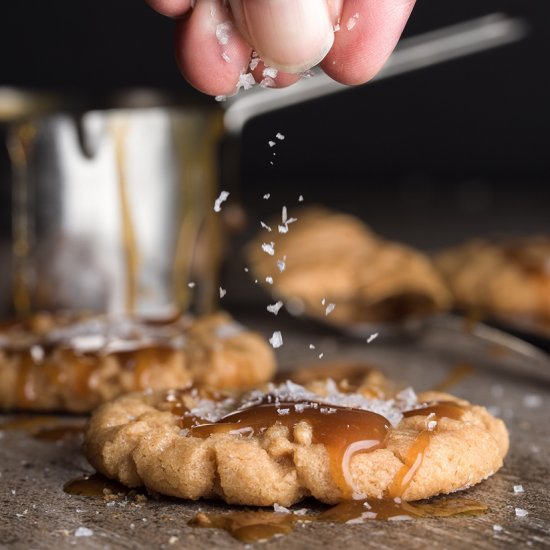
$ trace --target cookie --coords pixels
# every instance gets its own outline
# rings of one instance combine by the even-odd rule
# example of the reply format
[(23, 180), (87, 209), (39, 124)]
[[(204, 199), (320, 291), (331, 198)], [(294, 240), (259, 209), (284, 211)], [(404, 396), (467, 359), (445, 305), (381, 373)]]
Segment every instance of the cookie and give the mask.
[(194, 383), (207, 384), (212, 387), (246, 389), (271, 379), (275, 369), (274, 353), (263, 337), (244, 328), (223, 312), (194, 320), (183, 317), (162, 322), (131, 318), (116, 319), (98, 316), (78, 317), (62, 314), (47, 314), (37, 315), (25, 323), (11, 323), (0, 330), (0, 409), (54, 410), (86, 413), (99, 404), (122, 394), (147, 388), (162, 389)]
[(508, 435), (503, 422), (493, 417), (483, 408), (443, 393), (429, 392), (416, 396), (410, 388), (391, 399), (366, 398), (359, 387), (355, 393), (344, 392), (330, 379), (321, 384), (316, 383), (315, 392), (289, 381), (237, 397), (193, 388), (160, 392), (143, 392), (124, 396), (102, 406), (94, 412), (85, 434), (84, 451), (89, 461), (98, 471), (131, 487), (144, 486), (154, 492), (187, 499), (222, 499), (231, 504), (270, 506), (276, 504), (289, 506), (309, 496), (331, 504), (354, 498), (417, 500), (464, 489), (482, 481), (500, 468), (508, 448)]
[(550, 321), (550, 236), (534, 236), (525, 238), (476, 239), (441, 253), (435, 259), (436, 264), (448, 283), (457, 306), (462, 309), (482, 315), (488, 314), (497, 317), (522, 317)]
[[(268, 289), (296, 307), (296, 302), (305, 309), (306, 313), (336, 324), (389, 321), (445, 310), (450, 305), (450, 296), (440, 276), (424, 254), (406, 246), (383, 239), (373, 233), (359, 220), (352, 216), (317, 207), (312, 207), (297, 211), (295, 222), (281, 226), (283, 233), (277, 231), (277, 222), (271, 224), (272, 232), (263, 231), (248, 247), (248, 256), (255, 275), (260, 282), (271, 276), (273, 283)], [(336, 304), (334, 310), (327, 316), (328, 303)]]

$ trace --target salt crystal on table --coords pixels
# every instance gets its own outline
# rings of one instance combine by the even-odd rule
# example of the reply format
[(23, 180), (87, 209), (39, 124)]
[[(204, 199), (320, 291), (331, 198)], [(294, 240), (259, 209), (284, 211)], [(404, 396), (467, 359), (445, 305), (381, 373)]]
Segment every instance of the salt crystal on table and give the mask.
[(309, 349), (313, 350), (314, 348), (315, 350), (315, 345), (311, 344), (309, 344)]
[(215, 212), (220, 212), (221, 210), (221, 204), (226, 201), (229, 196), (229, 192), (225, 191), (221, 191), (219, 197), (215, 200), (214, 209)]
[(493, 526), (493, 530), (496, 532), (500, 532), (503, 531), (503, 527), (502, 526), (498, 524), (494, 524)]
[(333, 303), (329, 303), (326, 308), (325, 311), (325, 315), (327, 316), (334, 311), (335, 307), (335, 304)]
[(519, 518), (528, 516), (528, 511), (524, 509), (520, 508), (515, 508), (515, 516)]
[(378, 337), (378, 333), (373, 333), (368, 337), (367, 342), (368, 344), (372, 342), (372, 341)]
[(279, 513), (283, 513), (287, 514), (292, 512), (287, 508), (276, 503), (273, 505), (274, 511), (274, 512)]
[(271, 344), (274, 349), (276, 349), (282, 346), (283, 344), (283, 340), (282, 335), (280, 331), (275, 331), (273, 334), (272, 338), (269, 339), (269, 343)]
[(225, 296), (227, 291), (221, 287), (219, 287), (219, 294), (220, 298), (223, 298)]
[(267, 306), (267, 311), (276, 315), (277, 315), (279, 311), (283, 305), (283, 301), (279, 301), (275, 303), (275, 304)]
[(248, 73), (241, 73), (237, 84), (237, 90), (238, 90), (242, 87), (245, 91), (251, 89), (256, 83), (256, 82), (252, 74)]
[(273, 242), (269, 243), (263, 243), (261, 246), (262, 250), (269, 255), (272, 256), (275, 254), (275, 250), (274, 249), (275, 243)]
[(524, 489), (522, 485), (514, 485), (513, 489), (515, 494), (517, 494), (524, 493)]
[(90, 529), (85, 527), (80, 527), (75, 530), (74, 535), (76, 537), (89, 537), (94, 535), (93, 530)]

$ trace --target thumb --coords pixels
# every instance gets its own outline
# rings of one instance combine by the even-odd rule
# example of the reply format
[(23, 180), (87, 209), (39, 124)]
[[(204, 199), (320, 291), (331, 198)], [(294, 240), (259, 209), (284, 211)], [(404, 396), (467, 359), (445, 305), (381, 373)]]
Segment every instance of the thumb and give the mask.
[(333, 24), (326, 0), (229, 0), (235, 20), (240, 32), (262, 58), (267, 65), (288, 73), (298, 73), (310, 68), (320, 62), (331, 48), (334, 40)]

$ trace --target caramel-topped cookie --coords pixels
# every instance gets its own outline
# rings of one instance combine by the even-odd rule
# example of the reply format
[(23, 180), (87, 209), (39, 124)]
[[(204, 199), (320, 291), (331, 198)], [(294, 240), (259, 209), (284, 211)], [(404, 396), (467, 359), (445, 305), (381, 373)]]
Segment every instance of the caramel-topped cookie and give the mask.
[(164, 321), (150, 321), (133, 317), (112, 318), (99, 316), (77, 317), (64, 314), (40, 314), (26, 321), (5, 324), (0, 331), (0, 409), (51, 410), (78, 412), (89, 411), (99, 404), (122, 394), (147, 388), (162, 389), (194, 383), (223, 388), (247, 389), (270, 379), (275, 369), (275, 359), (272, 349), (261, 336), (246, 329), (234, 321), (227, 314), (220, 313), (196, 319), (181, 317)]
[(520, 238), (475, 239), (457, 247), (440, 253), (436, 258), (436, 264), (448, 282), (458, 307), (471, 311), (475, 314), (531, 319), (550, 324), (550, 236), (533, 236)]
[[(318, 207), (309, 207), (295, 212), (297, 221), (283, 227), (283, 233), (278, 231), (276, 222), (271, 224), (273, 231), (264, 231), (248, 246), (248, 253), (254, 273), (260, 282), (271, 276), (273, 283), (268, 289), (284, 299), (297, 299), (302, 302), (308, 314), (336, 324), (401, 320), (405, 318), (445, 310), (450, 305), (450, 296), (440, 276), (424, 254), (407, 246), (383, 239), (372, 232), (359, 220), (353, 216)], [(327, 316), (328, 303), (336, 304), (334, 310)]]
[(310, 495), (327, 504), (353, 499), (416, 500), (463, 489), (478, 483), (499, 470), (508, 448), (508, 435), (503, 422), (491, 416), (485, 409), (443, 393), (429, 392), (416, 396), (410, 388), (390, 399), (373, 397), (341, 390), (331, 379), (313, 383), (316, 391), (289, 381), (237, 396), (192, 388), (160, 392), (146, 392), (127, 395), (102, 406), (93, 414), (85, 436), (85, 455), (98, 471), (131, 487), (142, 486), (163, 494), (189, 499), (214, 498), (235, 504), (266, 506), (276, 504), (289, 506)]

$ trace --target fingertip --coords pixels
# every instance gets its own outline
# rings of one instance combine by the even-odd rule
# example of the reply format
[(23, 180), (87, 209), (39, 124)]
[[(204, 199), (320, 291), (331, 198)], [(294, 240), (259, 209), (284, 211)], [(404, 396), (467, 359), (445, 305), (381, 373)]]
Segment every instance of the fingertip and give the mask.
[(153, 9), (159, 13), (166, 16), (171, 17), (180, 17), (186, 13), (190, 9), (191, 5), (191, 0), (145, 0), (148, 5)]

